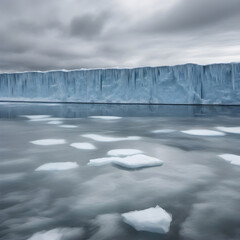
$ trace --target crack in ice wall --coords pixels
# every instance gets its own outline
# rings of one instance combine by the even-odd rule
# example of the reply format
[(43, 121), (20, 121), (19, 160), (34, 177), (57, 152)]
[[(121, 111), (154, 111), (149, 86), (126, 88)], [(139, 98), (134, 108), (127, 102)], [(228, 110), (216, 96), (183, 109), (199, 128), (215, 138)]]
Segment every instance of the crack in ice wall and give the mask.
[(230, 64), (216, 64), (203, 66), (192, 64), (174, 66), (152, 67), (148, 67), (128, 69), (99, 69), (85, 70), (37, 72), (9, 73), (4, 73), (0, 74), (0, 100), (5, 101), (13, 100), (18, 101), (67, 102), (98, 103), (129, 103), (162, 104), (213, 104), (240, 105), (240, 63), (232, 63)]

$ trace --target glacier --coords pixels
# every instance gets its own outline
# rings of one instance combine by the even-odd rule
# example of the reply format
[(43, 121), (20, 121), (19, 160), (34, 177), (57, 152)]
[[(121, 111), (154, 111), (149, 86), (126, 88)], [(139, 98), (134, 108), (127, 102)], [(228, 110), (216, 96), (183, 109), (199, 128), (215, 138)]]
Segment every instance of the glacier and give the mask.
[(43, 72), (0, 73), (0, 101), (66, 102), (87, 103), (114, 103), (159, 104), (209, 104), (240, 105), (240, 63), (228, 63), (226, 64), (213, 64), (204, 66), (193, 64), (189, 64), (173, 66), (151, 67), (146, 67), (127, 69), (120, 69), (116, 68), (110, 69), (89, 69), (72, 70), (68, 71), (64, 70)]

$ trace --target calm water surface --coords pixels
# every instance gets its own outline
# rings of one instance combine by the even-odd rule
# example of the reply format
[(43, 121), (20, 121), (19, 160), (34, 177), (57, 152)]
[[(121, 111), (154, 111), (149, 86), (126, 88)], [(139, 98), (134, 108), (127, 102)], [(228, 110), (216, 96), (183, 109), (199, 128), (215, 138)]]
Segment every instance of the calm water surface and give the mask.
[[(240, 240), (240, 167), (222, 159), (218, 155), (225, 154), (240, 155), (240, 135), (236, 133), (227, 133), (223, 136), (205, 136), (191, 135), (181, 132), (186, 130), (201, 129), (219, 131), (216, 127), (240, 127), (240, 107), (163, 106), (133, 105), (47, 104), (0, 103), (0, 240), (15, 240), (38, 239), (36, 233), (56, 229), (64, 234), (58, 238), (48, 237), (49, 240), (106, 239), (152, 240), (156, 239), (175, 240)], [(121, 213), (146, 209), (158, 205), (172, 215), (170, 231), (166, 234), (137, 231), (122, 221)], [(161, 166), (131, 170), (114, 165), (94, 166), (87, 165), (90, 159), (107, 157), (107, 152), (114, 149), (124, 149), (126, 148), (142, 150), (146, 155), (157, 158), (165, 163)], [(80, 167), (62, 171), (34, 171), (41, 165), (55, 162), (76, 162)], [(140, 136), (140, 140), (128, 140), (103, 142), (85, 137), (86, 134), (95, 134), (103, 137), (124, 138), (131, 136)], [(36, 145), (30, 142), (45, 139), (63, 139), (66, 143), (59, 145)], [(72, 148), (70, 143), (92, 143), (96, 149), (87, 150)], [(40, 118), (34, 121), (22, 115), (52, 115), (48, 121)], [(90, 118), (90, 116), (120, 116), (120, 119), (111, 119)], [(48, 124), (52, 121), (57, 124)]]

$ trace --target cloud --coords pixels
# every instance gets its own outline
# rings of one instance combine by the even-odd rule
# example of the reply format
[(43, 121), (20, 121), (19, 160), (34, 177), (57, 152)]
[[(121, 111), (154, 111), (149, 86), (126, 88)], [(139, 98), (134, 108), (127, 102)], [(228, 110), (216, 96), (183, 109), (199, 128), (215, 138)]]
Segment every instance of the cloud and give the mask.
[(233, 0), (227, 1), (223, 0), (215, 1), (214, 0), (210, 1), (204, 0), (200, 1), (196, 0), (181, 0), (168, 11), (160, 15), (156, 14), (150, 18), (147, 26), (149, 30), (153, 31), (169, 33), (169, 32), (174, 33), (184, 33), (187, 31), (192, 32), (198, 31), (204, 28), (208, 29), (214, 26), (220, 25), (222, 30), (225, 30), (223, 22), (231, 19), (232, 26), (227, 27), (236, 27), (236, 19), (234, 19), (235, 15), (239, 17), (240, 6), (240, 2), (237, 0)]
[(76, 36), (84, 38), (87, 38), (98, 37), (98, 36), (102, 31), (104, 27), (104, 25), (108, 17), (108, 14), (106, 13), (101, 13), (100, 15), (92, 14), (89, 13), (84, 15), (75, 17), (72, 20), (70, 24), (70, 33), (72, 36)]
[(183, 64), (189, 62), (204, 64), (218, 62), (240, 61), (240, 54), (239, 43), (240, 31), (238, 26), (240, 21), (240, 2), (236, 0), (213, 0), (209, 1), (187, 0), (162, 0), (160, 5), (158, 0), (141, 1), (131, 0), (126, 1), (118, 0), (111, 2), (105, 0), (91, 1), (83, 0), (79, 1), (73, 0), (58, 0), (46, 1), (22, 0), (21, 2), (12, 0), (1, 0), (0, 5), (0, 55), (0, 71), (44, 70), (64, 68), (69, 69), (85, 67), (129, 67)]

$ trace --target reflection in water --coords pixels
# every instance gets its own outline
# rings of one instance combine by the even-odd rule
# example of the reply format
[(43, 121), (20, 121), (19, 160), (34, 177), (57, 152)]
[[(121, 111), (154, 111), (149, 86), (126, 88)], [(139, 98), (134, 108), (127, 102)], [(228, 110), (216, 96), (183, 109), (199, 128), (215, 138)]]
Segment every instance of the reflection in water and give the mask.
[[(200, 240), (204, 239), (215, 240), (240, 240), (240, 218), (239, 214), (240, 190), (240, 166), (219, 156), (240, 157), (239, 140), (240, 134), (230, 132), (239, 128), (240, 107), (174, 106), (138, 105), (44, 104), (6, 104), (0, 104), (0, 240), (53, 239), (75, 240), (80, 239), (131, 239)], [(124, 222), (121, 214), (155, 207), (158, 205), (172, 215), (172, 220), (168, 234), (162, 234), (136, 230)], [(112, 165), (92, 166), (88, 164), (90, 159), (113, 158), (122, 162), (129, 158), (139, 162), (137, 157), (141, 152), (146, 156), (140, 160), (157, 159), (164, 161), (163, 165), (132, 170)], [(196, 130), (200, 129), (225, 133), (217, 136), (186, 134), (182, 131)], [(77, 128), (63, 128), (58, 125), (77, 126)], [(44, 166), (49, 171), (34, 171)], [(129, 141), (128, 136), (138, 136)], [(216, 128), (224, 125), (224, 129)], [(51, 120), (55, 124), (48, 124)], [(123, 118), (111, 118), (117, 116)], [(22, 115), (32, 115), (27, 117)]]
[(182, 105), (144, 105), (110, 104), (56, 104), (34, 103), (12, 103), (0, 102), (0, 118), (14, 118), (20, 115), (52, 115), (56, 117), (73, 118), (77, 118), (90, 116), (93, 118), (99, 118), (106, 119), (106, 115), (108, 119), (113, 119), (113, 117), (122, 117), (126, 116), (131, 117), (149, 117), (153, 116), (174, 117), (204, 116), (223, 115), (240, 116), (240, 110), (239, 106), (210, 106)]

